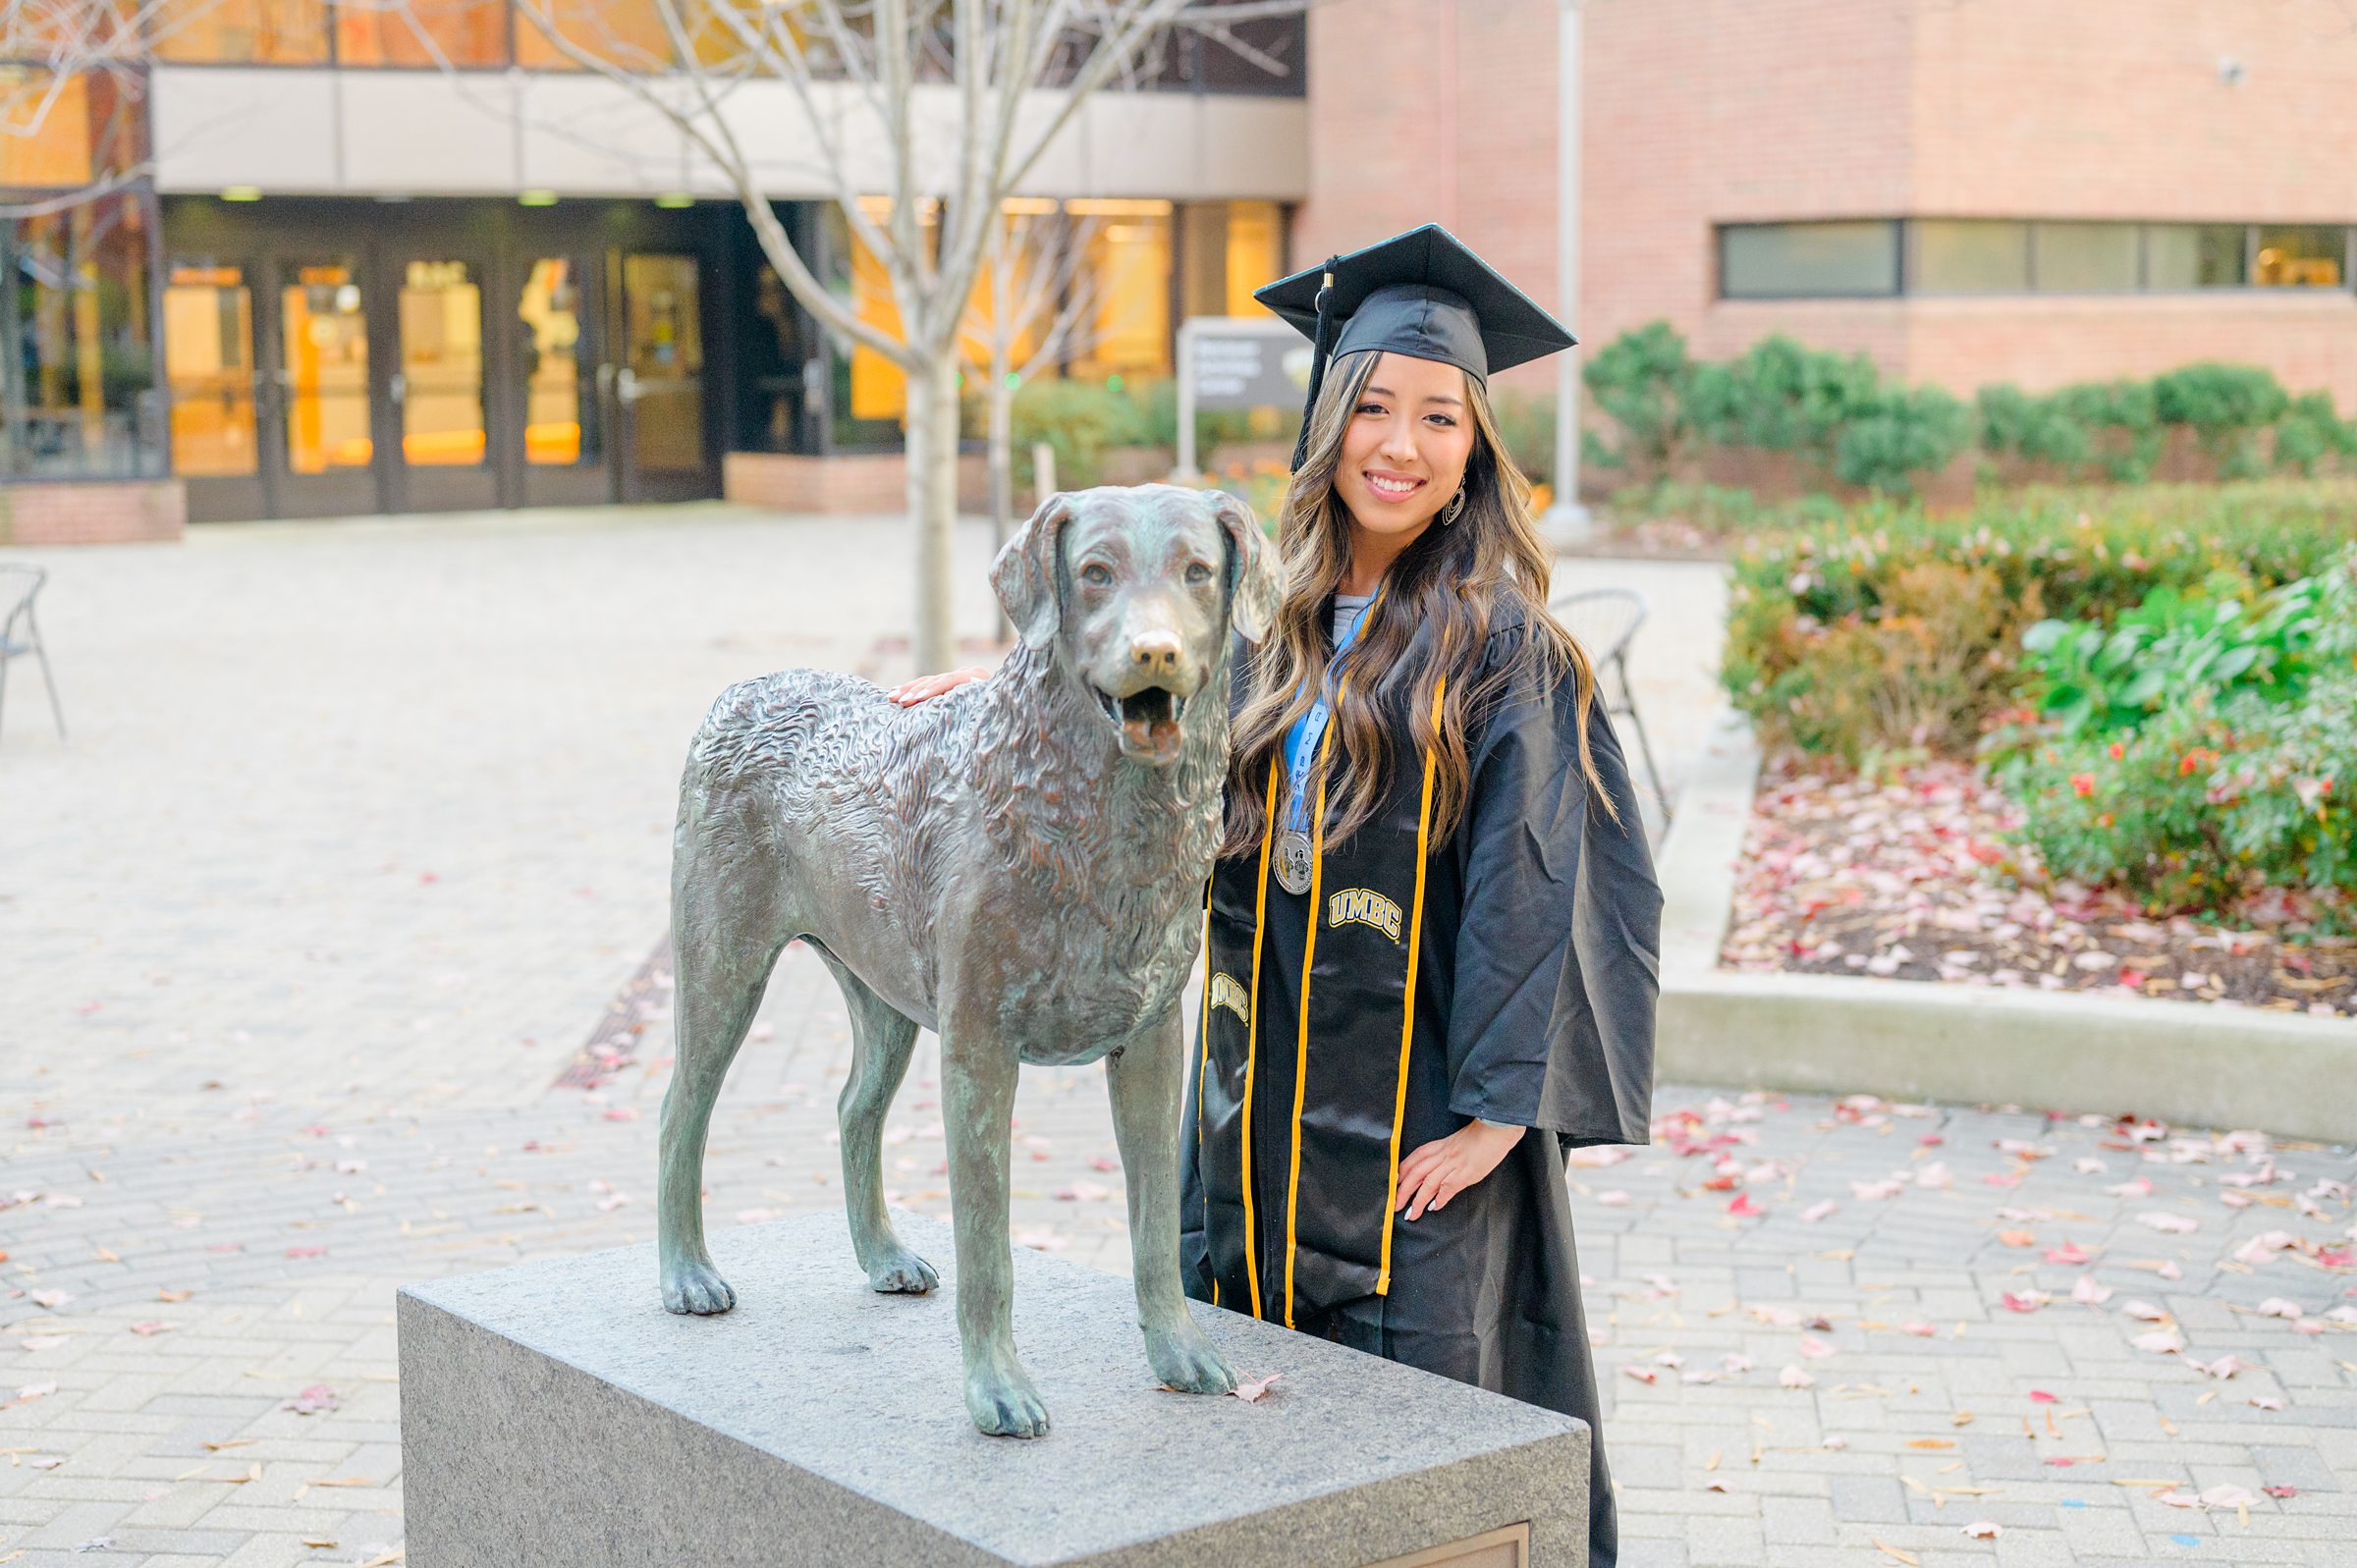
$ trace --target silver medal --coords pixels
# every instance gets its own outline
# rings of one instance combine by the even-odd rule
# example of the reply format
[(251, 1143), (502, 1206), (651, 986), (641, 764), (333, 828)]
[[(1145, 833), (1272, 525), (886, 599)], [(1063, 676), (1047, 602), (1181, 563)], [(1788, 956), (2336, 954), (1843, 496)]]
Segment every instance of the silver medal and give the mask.
[(1288, 829), (1280, 834), (1276, 845), (1276, 876), (1281, 886), (1288, 892), (1297, 895), (1306, 893), (1311, 887), (1313, 854), (1311, 839), (1307, 834), (1299, 830)]

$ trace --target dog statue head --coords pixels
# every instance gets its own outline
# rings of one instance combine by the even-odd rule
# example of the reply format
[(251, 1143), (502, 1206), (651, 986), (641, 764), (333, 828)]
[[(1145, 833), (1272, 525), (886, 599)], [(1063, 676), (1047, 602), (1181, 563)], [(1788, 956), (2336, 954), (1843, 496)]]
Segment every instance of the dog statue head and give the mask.
[(1260, 525), (1247, 504), (1223, 492), (1164, 484), (1110, 486), (1050, 496), (997, 555), (991, 582), (1023, 643), (1035, 651), (1053, 646), (1115, 728), (1124, 756), (1166, 767), (1180, 755), (1180, 716), (1220, 666), (1233, 628), (1254, 643), (1266, 635), (1278, 604), (1278, 588)]

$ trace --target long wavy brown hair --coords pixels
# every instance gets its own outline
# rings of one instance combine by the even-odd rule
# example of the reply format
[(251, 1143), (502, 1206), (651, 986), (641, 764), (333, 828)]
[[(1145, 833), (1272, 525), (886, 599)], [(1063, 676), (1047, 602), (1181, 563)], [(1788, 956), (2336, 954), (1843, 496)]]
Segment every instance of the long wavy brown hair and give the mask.
[[(1233, 727), (1222, 855), (1257, 847), (1267, 823), (1265, 787), (1274, 761), (1280, 801), (1289, 786), (1283, 750), (1286, 732), (1325, 683), (1331, 735), (1304, 787), (1307, 801), (1325, 790), (1325, 841), (1344, 841), (1379, 807), (1396, 768), (1391, 729), (1403, 715), (1416, 757), (1429, 748), (1435, 756), (1432, 832), (1435, 842), (1447, 839), (1465, 810), (1470, 771), (1467, 737), (1527, 672), (1546, 688), (1566, 677), (1575, 681), (1578, 750), (1592, 799), (1619, 820), (1589, 751), (1588, 713), (1595, 681), (1592, 664), (1570, 633), (1546, 611), (1552, 560), (1532, 514), (1531, 486), (1507, 455), (1481, 379), (1466, 375), (1466, 400), (1476, 434), (1462, 482), (1466, 502), (1454, 524), (1433, 523), (1393, 563), (1345, 659), (1335, 661), (1325, 609), (1349, 564), (1352, 520), (1334, 483), (1347, 427), (1381, 351), (1365, 351), (1333, 359), (1312, 411), (1306, 457), (1288, 491), (1278, 529), (1285, 586), (1275, 624), (1250, 663), (1249, 694)], [(1529, 630), (1510, 657), (1485, 673), (1480, 666), (1495, 607), (1507, 598), (1517, 601)], [(1434, 687), (1446, 676), (1438, 724), (1434, 727)]]

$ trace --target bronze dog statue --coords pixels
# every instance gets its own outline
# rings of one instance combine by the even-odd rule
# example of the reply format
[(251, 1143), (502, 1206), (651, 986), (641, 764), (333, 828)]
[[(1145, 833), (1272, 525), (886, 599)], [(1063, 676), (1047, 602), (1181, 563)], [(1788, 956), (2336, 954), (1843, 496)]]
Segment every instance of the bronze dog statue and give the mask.
[(1178, 1264), (1178, 1115), (1185, 1049), (1180, 1007), (1219, 824), (1228, 746), (1232, 629), (1256, 642), (1273, 620), (1278, 592), (1258, 522), (1242, 502), (1216, 492), (1154, 484), (1052, 496), (996, 557), (991, 580), (1021, 639), (994, 676), (907, 709), (865, 680), (819, 670), (793, 670), (730, 687), (691, 742), (675, 837), (676, 1063), (659, 1129), (659, 1254), (662, 1300), (674, 1313), (717, 1314), (735, 1305), (703, 1239), (700, 1187), (708, 1119), (781, 949), (798, 937), (820, 953), (846, 996), (853, 1031), (853, 1066), (838, 1103), (847, 1208), (856, 1257), (876, 1291), (926, 1292), (938, 1276), (897, 1237), (882, 1200), (881, 1132), (921, 1026), (940, 1034), (957, 1256), (957, 1303), (968, 1412), (984, 1433), (1039, 1436), (1049, 1419), (1013, 1344), (1009, 1210), (1011, 1119), (1019, 1063), (1071, 1064), (1105, 1058), (1126, 1192), (1140, 1320), (1151, 1369), (1173, 1389), (1219, 1394), (1235, 1376), (1185, 1312)]

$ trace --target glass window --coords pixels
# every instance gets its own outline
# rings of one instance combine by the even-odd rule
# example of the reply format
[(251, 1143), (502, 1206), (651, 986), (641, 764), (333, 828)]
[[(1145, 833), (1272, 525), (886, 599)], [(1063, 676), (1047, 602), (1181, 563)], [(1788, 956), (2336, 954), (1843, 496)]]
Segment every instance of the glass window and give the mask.
[(463, 260), (409, 260), (398, 302), (404, 461), (418, 466), (475, 466), (485, 460), (480, 291), (469, 264)]
[(172, 266), (163, 295), (166, 375), (171, 395), (170, 439), (173, 471), (185, 476), (246, 475), (257, 471), (251, 294), (242, 267), (183, 261)]
[(1003, 203), (1000, 221), (1005, 227), (1007, 260), (1003, 279), (986, 256), (978, 270), (962, 324), (963, 350), (974, 367), (988, 367), (1000, 313), (1004, 309), (1014, 328), (1006, 351), (1014, 372), (1019, 374), (1039, 351), (1043, 333), (1055, 325), (1062, 303), (1056, 292), (1070, 232), (1060, 216), (1058, 202), (1044, 198), (1011, 198)]
[(1283, 275), (1284, 225), (1281, 206), (1273, 201), (1235, 201), (1228, 204), (1226, 278), (1226, 313), (1232, 315), (1269, 315), (1267, 308), (1252, 298), (1252, 292)]
[(519, 316), (529, 335), (525, 346), (526, 379), (525, 458), (529, 465), (568, 466), (598, 456), (594, 428), (589, 425), (580, 365), (585, 347), (581, 332), (582, 306), (577, 266), (567, 258), (542, 258), (532, 261), (519, 305)]
[(2034, 225), (2036, 288), (2041, 291), (2077, 292), (2127, 291), (2138, 288), (2139, 228), (2135, 224), (2097, 222), (2045, 222)]
[(148, 250), (153, 214), (140, 193), (123, 192), (54, 211), (0, 223), (0, 264), (10, 288), (0, 313), (0, 471), (29, 477), (137, 475), (161, 472), (162, 447), (156, 414)]
[(2178, 290), (2240, 287), (2244, 281), (2246, 229), (2241, 225), (2212, 224), (2153, 224), (2145, 226), (2146, 261), (2145, 288), (2155, 290)]
[[(853, 346), (848, 356), (837, 355), (836, 436), (840, 443), (853, 445), (895, 438), (905, 407), (905, 381), (900, 366), (885, 355), (863, 346)], [(897, 338), (901, 335), (900, 317), (889, 275), (881, 259), (867, 249), (832, 203), (825, 217), (838, 269), (832, 290), (860, 319)], [(938, 204), (929, 198), (920, 207), (919, 218), (925, 244), (938, 244)], [(861, 204), (866, 216), (880, 227), (889, 224), (892, 203), (884, 197), (864, 197)], [(857, 421), (894, 421), (895, 429), (857, 429)]]
[(136, 92), (100, 71), (82, 71), (60, 77), (30, 66), (0, 66), (0, 187), (73, 189), (87, 186), (105, 175), (133, 169), (140, 159), (142, 117)]
[(366, 316), (360, 287), (349, 261), (299, 266), (279, 297), (285, 372), (288, 467), (297, 475), (368, 467), (373, 454), (369, 412)]
[(146, 32), (156, 58), (176, 63), (318, 64), (329, 59), (325, 0), (152, 0)]
[(1174, 222), (1173, 205), (1168, 201), (1088, 199), (1066, 202), (1066, 213), (1078, 222), (1083, 253), (1080, 272), (1093, 297), (1083, 340), (1069, 359), (1070, 372), (1081, 376), (1165, 375), (1171, 373), (1171, 295)]
[(2263, 226), (2258, 230), (2251, 281), (2260, 286), (2316, 287), (2339, 287), (2343, 281), (2347, 247), (2347, 230), (2337, 226)]
[[(543, 0), (535, 8), (550, 19), (546, 27), (522, 4), (514, 9), (517, 63), (530, 69), (575, 70), (585, 69), (559, 41), (596, 60), (639, 71), (667, 70), (675, 56), (659, 0)], [(690, 38), (697, 60), (708, 67), (736, 63), (766, 72), (760, 52), (747, 44), (716, 4), (680, 5), (679, 20)], [(749, 25), (788, 30), (807, 54), (813, 77), (841, 76), (828, 56), (827, 39), (813, 36), (813, 19), (783, 15), (778, 7), (740, 6)]]
[(407, 0), (406, 4), (377, 7), (339, 5), (336, 9), (338, 61), (351, 66), (467, 67), (505, 66), (509, 60), (509, 9), (507, 0)]
[(1897, 291), (1897, 226), (1883, 220), (1727, 225), (1721, 228), (1721, 297), (1726, 298), (1888, 296)]
[(2005, 293), (2026, 291), (2029, 285), (2028, 225), (2020, 222), (1977, 220), (1918, 220), (1911, 223), (1912, 248), (1909, 283), (1911, 293)]

